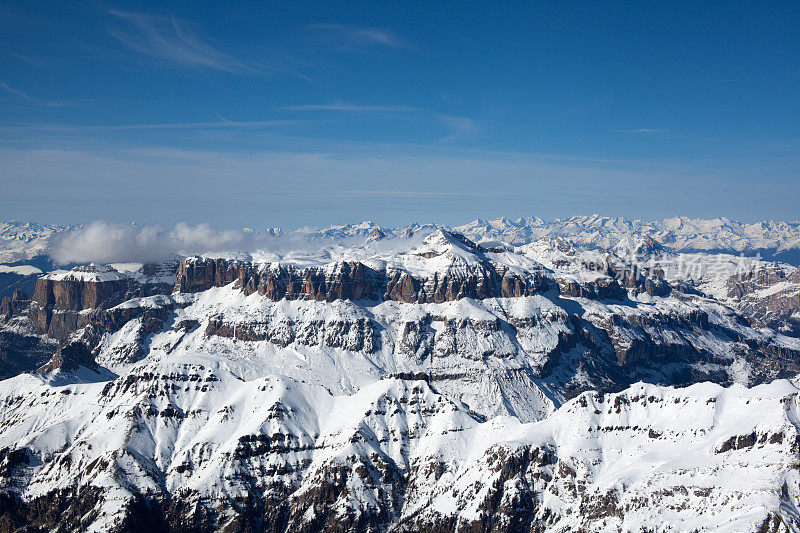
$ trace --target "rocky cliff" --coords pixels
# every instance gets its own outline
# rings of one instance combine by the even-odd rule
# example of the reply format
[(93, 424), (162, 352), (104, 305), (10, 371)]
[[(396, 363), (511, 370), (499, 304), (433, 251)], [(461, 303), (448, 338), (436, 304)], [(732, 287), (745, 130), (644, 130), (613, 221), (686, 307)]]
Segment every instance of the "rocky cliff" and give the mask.
[[(289, 265), (260, 265), (247, 262), (216, 259), (188, 258), (179, 262), (175, 289), (179, 292), (201, 292), (213, 287), (220, 287), (233, 283), (247, 294), (256, 293), (270, 299), (333, 301), (341, 299), (378, 301), (391, 300), (409, 303), (439, 303), (464, 298), (520, 297), (550, 290), (556, 285), (544, 276), (535, 273), (530, 276), (505, 275), (492, 264), (481, 264), (460, 274), (434, 273), (430, 278), (422, 278), (400, 271), (375, 270), (360, 262), (344, 262), (316, 268), (299, 268)], [(616, 284), (616, 290), (601, 291), (601, 296), (622, 295), (622, 289)]]
[(120, 315), (128, 317), (123, 309), (112, 312), (105, 312), (124, 302), (136, 297), (168, 293), (172, 285), (164, 282), (164, 277), (174, 280), (171, 268), (167, 265), (144, 265), (139, 275), (123, 274), (109, 266), (95, 265), (76, 267), (70, 271), (61, 271), (42, 276), (38, 279), (27, 313), (36, 331), (55, 339), (62, 340), (81, 328), (90, 324), (119, 327)]

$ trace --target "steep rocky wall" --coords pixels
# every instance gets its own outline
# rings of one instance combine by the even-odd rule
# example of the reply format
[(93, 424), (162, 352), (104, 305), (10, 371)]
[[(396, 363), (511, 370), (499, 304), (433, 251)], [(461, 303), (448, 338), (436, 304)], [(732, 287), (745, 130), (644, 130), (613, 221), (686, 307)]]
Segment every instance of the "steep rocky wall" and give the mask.
[[(390, 300), (408, 303), (440, 303), (465, 298), (517, 297), (528, 296), (556, 288), (555, 282), (542, 274), (532, 274), (527, 277), (509, 274), (491, 264), (479, 264), (458, 275), (434, 273), (430, 278), (418, 278), (404, 272), (375, 270), (360, 262), (341, 262), (328, 269), (315, 267), (302, 269), (290, 266), (261, 266), (247, 262), (210, 259), (188, 258), (179, 263), (176, 279), (176, 292), (199, 292), (233, 283), (247, 294), (257, 293), (270, 299), (333, 301), (342, 299), (379, 301)], [(616, 295), (624, 291), (617, 285)]]
[(52, 280), (47, 277), (37, 279), (33, 300), (41, 305), (49, 307), (55, 310), (63, 310), (78, 311), (86, 309), (94, 309), (102, 307), (108, 307), (121, 303), (124, 299), (129, 283), (127, 279), (104, 281), (86, 281), (75, 279)]
[(728, 297), (735, 301), (736, 309), (752, 323), (758, 326), (767, 326), (788, 335), (800, 336), (800, 270), (789, 270), (777, 265), (730, 277), (726, 283)]
[(75, 279), (54, 280), (43, 277), (37, 280), (36, 287), (29, 310), (29, 316), (37, 332), (59, 339), (65, 338), (72, 332), (90, 322), (91, 311), (112, 307), (124, 301), (128, 292), (129, 281), (124, 279), (108, 281), (86, 281)]
[(127, 316), (142, 310), (134, 307), (106, 312), (119, 304), (136, 297), (168, 294), (173, 287), (163, 281), (170, 279), (176, 264), (159, 265), (145, 265), (141, 271), (142, 277), (136, 278), (121, 274), (109, 267), (91, 265), (74, 269), (75, 274), (41, 276), (37, 281), (33, 295), (28, 301), (23, 292), (10, 299), (4, 299), (0, 307), (0, 316), (6, 320), (26, 312), (36, 332), (62, 341), (78, 329), (92, 323), (115, 331), (134, 316)]

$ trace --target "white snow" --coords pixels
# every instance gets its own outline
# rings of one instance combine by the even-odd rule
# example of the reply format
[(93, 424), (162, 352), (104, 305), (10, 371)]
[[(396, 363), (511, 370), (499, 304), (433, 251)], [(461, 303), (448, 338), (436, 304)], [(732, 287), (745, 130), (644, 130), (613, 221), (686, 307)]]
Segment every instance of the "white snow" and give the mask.
[(86, 266), (80, 266), (76, 267), (71, 270), (57, 270), (49, 273), (42, 278), (53, 281), (62, 281), (67, 280), (89, 282), (102, 282), (117, 281), (129, 279), (130, 275), (118, 271), (111, 266), (90, 264)]
[(0, 264), (0, 273), (8, 273), (20, 275), (25, 276), (37, 275), (43, 273), (40, 269), (30, 265), (9, 266)]

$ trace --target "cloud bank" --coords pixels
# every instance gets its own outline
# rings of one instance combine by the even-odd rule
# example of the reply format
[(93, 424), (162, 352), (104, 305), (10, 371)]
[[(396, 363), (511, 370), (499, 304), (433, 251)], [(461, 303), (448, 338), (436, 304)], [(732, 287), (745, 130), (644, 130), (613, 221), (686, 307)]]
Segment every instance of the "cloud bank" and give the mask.
[(191, 225), (181, 222), (170, 228), (155, 226), (142, 226), (96, 221), (76, 230), (57, 234), (51, 238), (49, 256), (59, 264), (75, 263), (154, 262), (166, 260), (174, 254), (189, 255), (208, 253), (247, 252), (279, 245), (278, 239), (268, 233), (243, 230), (218, 230), (207, 224)]

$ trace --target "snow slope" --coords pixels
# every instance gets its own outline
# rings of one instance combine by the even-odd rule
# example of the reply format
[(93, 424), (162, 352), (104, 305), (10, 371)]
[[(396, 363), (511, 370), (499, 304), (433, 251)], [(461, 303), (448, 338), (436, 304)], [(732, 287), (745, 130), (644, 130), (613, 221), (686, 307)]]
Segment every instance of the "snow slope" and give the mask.
[[(241, 378), (211, 357), (181, 355), (135, 366), (111, 383), (56, 385), (57, 379), (23, 375), (0, 383), (0, 447), (5, 453), (2, 472), (25, 502), (84, 489), (98, 495), (78, 523), (85, 531), (106, 531), (131, 520), (137, 496), (168, 502), (180, 498), (184, 511), (171, 515), (161, 508), (166, 520), (193, 517), (197, 525), (222, 529), (247, 518), (252, 501), (269, 502), (287, 515), (263, 514), (264, 526), (303, 530), (342, 530), (357, 522), (366, 530), (412, 531), (444, 529), (458, 531), (486, 529), (487, 520), (504, 530), (516, 531), (514, 524), (551, 530), (636, 531), (694, 530), (753, 531), (768, 523), (780, 530), (798, 522), (798, 389), (786, 380), (750, 389), (702, 384), (683, 389), (638, 384), (618, 394), (585, 393), (567, 403), (545, 420), (525, 425), (510, 416), (481, 421), (422, 381), (379, 380), (350, 395), (335, 395), (319, 386), (274, 374)], [(8, 448), (23, 450), (24, 460), (9, 461)], [(218, 509), (215, 513), (199, 512), (190, 508)]]

